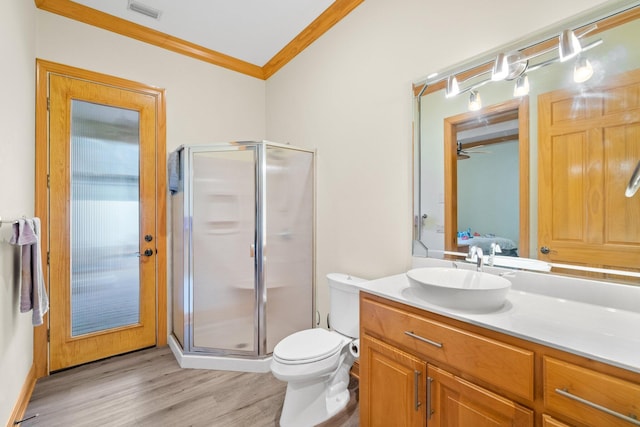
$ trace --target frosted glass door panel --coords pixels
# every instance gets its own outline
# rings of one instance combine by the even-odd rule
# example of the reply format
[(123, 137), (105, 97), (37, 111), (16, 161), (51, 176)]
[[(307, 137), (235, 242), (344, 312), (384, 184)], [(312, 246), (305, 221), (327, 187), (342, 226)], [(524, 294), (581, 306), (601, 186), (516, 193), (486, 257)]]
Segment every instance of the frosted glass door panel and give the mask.
[(193, 152), (193, 186), (192, 190), (193, 216), (192, 220), (193, 304), (193, 343), (195, 347), (215, 349), (232, 352), (257, 352), (255, 336), (255, 288), (253, 246), (255, 239), (255, 218), (256, 212), (255, 189), (255, 148), (246, 150)]
[(71, 126), (71, 276), (71, 335), (75, 336), (138, 323), (140, 317), (139, 224), (140, 220), (139, 203), (139, 167), (140, 155), (139, 132), (139, 113), (131, 110), (73, 100)]
[(313, 182), (314, 174), (312, 153), (274, 147), (267, 147), (266, 162), (266, 257), (267, 319), (267, 352), (271, 353), (280, 340), (294, 332), (312, 327), (313, 295)]

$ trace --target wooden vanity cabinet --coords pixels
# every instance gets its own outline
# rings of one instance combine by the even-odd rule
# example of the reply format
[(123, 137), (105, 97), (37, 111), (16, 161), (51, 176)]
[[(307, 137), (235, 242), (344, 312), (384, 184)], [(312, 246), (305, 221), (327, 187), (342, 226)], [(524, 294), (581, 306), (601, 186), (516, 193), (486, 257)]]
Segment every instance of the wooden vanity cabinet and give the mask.
[[(635, 426), (634, 418), (640, 413), (640, 374), (628, 371), (571, 354), (392, 301), (364, 292), (360, 292), (360, 421), (362, 426), (396, 426), (461, 427), (494, 426), (540, 427)], [(563, 394), (563, 389), (628, 418), (624, 419)]]
[(366, 337), (361, 342), (360, 362), (368, 367), (368, 374), (366, 380), (367, 387), (363, 387), (362, 376), (360, 380), (359, 403), (369, 409), (360, 413), (360, 425), (385, 427), (390, 426), (425, 426), (425, 411), (427, 363), (419, 359), (371, 337)]

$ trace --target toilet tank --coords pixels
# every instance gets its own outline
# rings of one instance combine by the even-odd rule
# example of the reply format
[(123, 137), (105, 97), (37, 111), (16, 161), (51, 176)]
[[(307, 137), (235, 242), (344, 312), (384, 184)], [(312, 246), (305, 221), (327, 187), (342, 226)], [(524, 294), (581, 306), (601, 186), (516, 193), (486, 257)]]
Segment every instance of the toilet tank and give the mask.
[(329, 287), (330, 311), (329, 322), (332, 329), (348, 337), (359, 338), (359, 290), (367, 280), (345, 274), (335, 273), (331, 273), (327, 275)]

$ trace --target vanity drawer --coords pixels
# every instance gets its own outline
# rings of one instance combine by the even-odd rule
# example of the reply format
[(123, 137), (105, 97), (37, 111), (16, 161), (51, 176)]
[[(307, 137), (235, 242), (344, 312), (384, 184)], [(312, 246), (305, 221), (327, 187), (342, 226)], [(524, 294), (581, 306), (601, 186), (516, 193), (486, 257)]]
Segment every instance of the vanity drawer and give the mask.
[(401, 347), (416, 355), (420, 355), (430, 361), (442, 362), (474, 377), (529, 400), (533, 400), (534, 368), (534, 353), (529, 351), (478, 335), (393, 307), (366, 298), (361, 296), (360, 317), (362, 331), (372, 333), (391, 343)]
[(544, 357), (544, 400), (546, 408), (562, 414), (589, 425), (600, 426), (620, 426), (629, 427), (633, 425), (640, 425), (640, 385), (579, 366), (549, 357)]

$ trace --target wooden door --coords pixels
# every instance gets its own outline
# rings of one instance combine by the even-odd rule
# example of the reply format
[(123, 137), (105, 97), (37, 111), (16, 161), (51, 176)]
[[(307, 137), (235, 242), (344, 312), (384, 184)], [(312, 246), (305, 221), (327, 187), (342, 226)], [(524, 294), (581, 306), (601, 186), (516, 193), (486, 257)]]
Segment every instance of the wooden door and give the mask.
[(484, 427), (513, 426), (524, 427), (533, 426), (534, 420), (533, 411), (475, 385), (429, 364), (428, 369), (428, 379), (430, 383), (430, 404), (433, 409), (428, 426), (433, 427)]
[(560, 90), (544, 94), (539, 96), (538, 203), (539, 228), (538, 233), (539, 258), (551, 262), (638, 271), (640, 263), (640, 197), (625, 198), (625, 188), (640, 156), (640, 69), (618, 76), (605, 86), (580, 92)]
[(361, 341), (361, 348), (360, 367), (361, 371), (360, 382), (360, 421), (362, 426), (378, 426), (382, 427), (393, 426), (424, 426), (426, 417), (426, 390), (425, 386), (426, 362), (403, 352), (370, 337), (364, 337)]
[(50, 73), (48, 77), (49, 97), (49, 269), (51, 308), (50, 313), (50, 370), (57, 370), (156, 344), (156, 179), (156, 97), (150, 94), (58, 74)]

